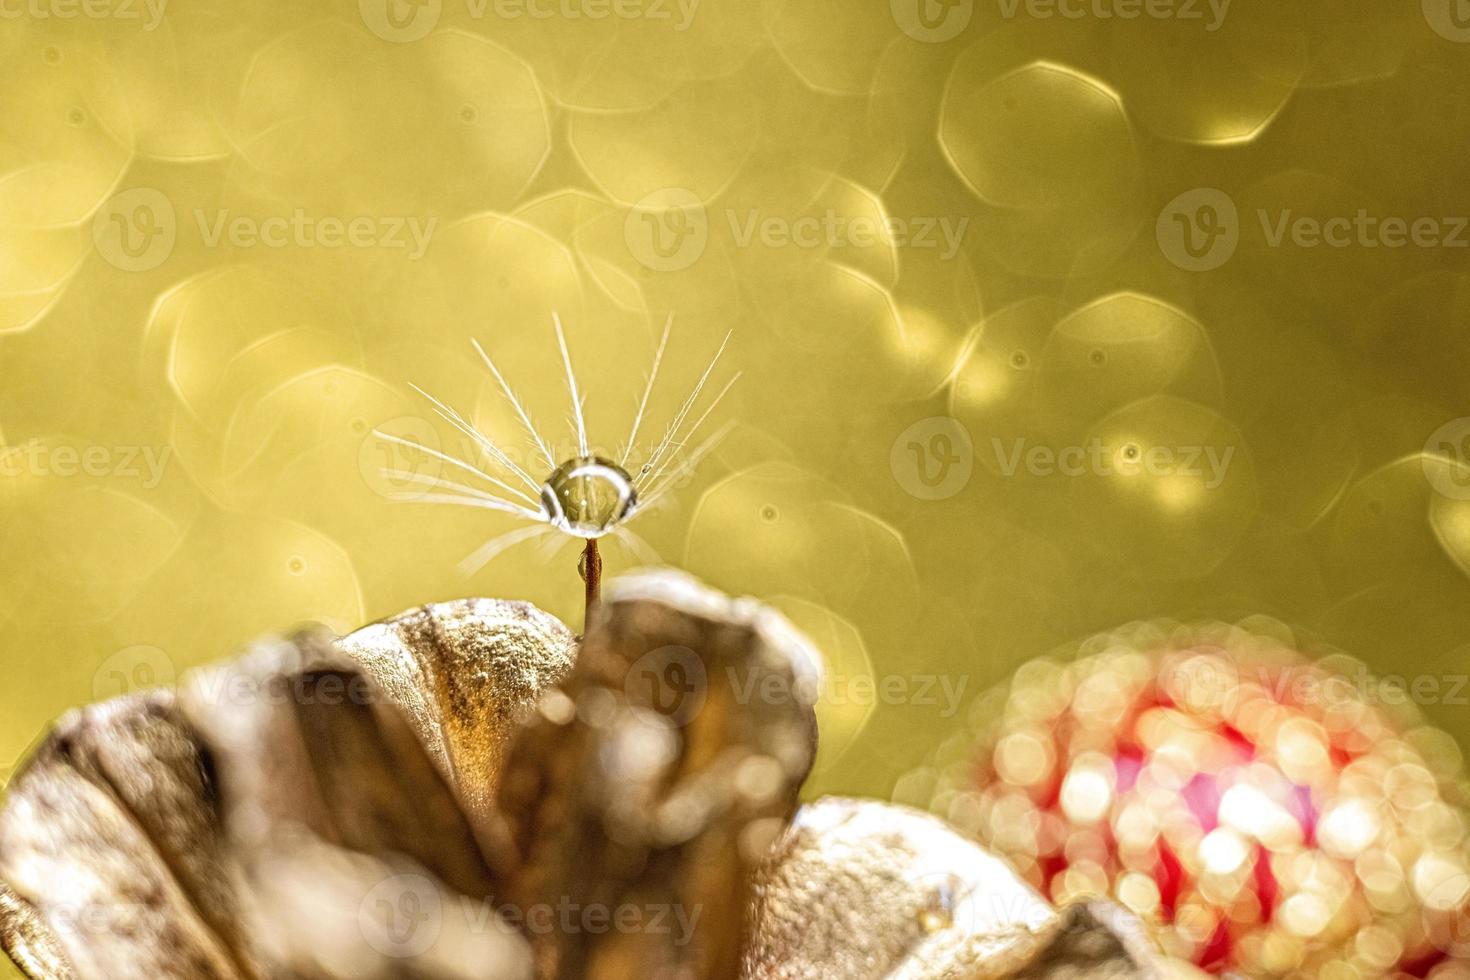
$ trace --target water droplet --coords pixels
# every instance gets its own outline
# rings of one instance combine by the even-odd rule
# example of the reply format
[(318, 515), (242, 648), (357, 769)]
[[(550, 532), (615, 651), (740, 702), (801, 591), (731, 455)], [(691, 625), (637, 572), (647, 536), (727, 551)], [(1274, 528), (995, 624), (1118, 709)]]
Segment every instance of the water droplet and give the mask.
[(579, 537), (591, 539), (606, 535), (631, 513), (637, 502), (630, 475), (618, 465), (601, 457), (585, 456), (575, 458), (563, 464), (548, 478), (541, 491), (542, 504), (553, 526)]
[(1089, 355), (1089, 360), (1091, 364), (1099, 366), (1105, 365), (1107, 361), (1107, 353), (1103, 350), (1099, 348), (1091, 351)]
[(299, 556), (292, 556), (288, 562), (288, 568), (291, 573), (295, 575), (301, 575), (306, 569), (306, 563), (304, 559)]
[(1011, 362), (1014, 367), (1018, 369), (1024, 369), (1029, 366), (1030, 361), (1029, 356), (1024, 350), (1016, 350), (1011, 357)]
[(1141, 457), (1141, 450), (1138, 444), (1130, 442), (1123, 445), (1120, 450), (1122, 455), (1126, 460), (1135, 461)]
[(920, 928), (928, 935), (953, 927), (957, 900), (956, 880), (952, 877), (946, 877), (938, 883), (925, 904), (918, 909), (917, 917)]
[(775, 525), (779, 520), (780, 516), (780, 512), (778, 508), (771, 504), (766, 504), (760, 508), (760, 517), (763, 522), (769, 525)]

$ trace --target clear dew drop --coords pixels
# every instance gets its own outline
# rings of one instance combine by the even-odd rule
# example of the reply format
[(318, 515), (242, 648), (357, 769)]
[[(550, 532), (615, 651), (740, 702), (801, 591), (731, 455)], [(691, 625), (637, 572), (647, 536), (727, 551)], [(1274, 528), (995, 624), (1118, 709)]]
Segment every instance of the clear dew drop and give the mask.
[(618, 465), (601, 457), (585, 456), (571, 459), (557, 468), (546, 481), (541, 490), (541, 502), (551, 524), (561, 530), (579, 537), (590, 539), (606, 535), (631, 514), (636, 504), (636, 494), (631, 476)]
[(958, 898), (957, 880), (950, 878), (946, 878), (937, 884), (925, 904), (920, 907), (917, 913), (918, 926), (927, 934), (933, 934), (953, 926)]

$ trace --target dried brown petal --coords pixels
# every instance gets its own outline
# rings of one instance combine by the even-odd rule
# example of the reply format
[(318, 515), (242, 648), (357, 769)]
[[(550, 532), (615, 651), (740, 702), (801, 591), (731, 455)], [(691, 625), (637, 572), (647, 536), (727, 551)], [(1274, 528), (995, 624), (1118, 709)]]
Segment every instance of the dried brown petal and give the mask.
[(1108, 903), (1086, 904), (1057, 913), (1005, 865), (928, 814), (872, 801), (826, 798), (805, 807), (758, 873), (752, 935), (744, 964), (747, 980), (968, 980), (1094, 978), (1159, 978), (1178, 975), (1146, 943), (1135, 919)]
[[(787, 822), (815, 751), (815, 655), (782, 618), (748, 600), (730, 600), (672, 572), (621, 579), (598, 611), (571, 676), (543, 701), (539, 713), (513, 744), (502, 779), (500, 802), (516, 844), (511, 894), (518, 910), (531, 917), (540, 908), (571, 910), (546, 929), (531, 928), (541, 976), (596, 979), (734, 977), (738, 974), (752, 870)], [(590, 909), (611, 919), (624, 914), (628, 928), (595, 928), (586, 917)]]
[(53, 978), (53, 980), (74, 980), (75, 974), (65, 959), (59, 944), (55, 937), (41, 921), (34, 908), (18, 896), (7, 886), (0, 884), (0, 921), (6, 922), (6, 928), (0, 930), (0, 943), (13, 962), (29, 976)]
[(752, 940), (747, 952), (745, 975), (753, 980), (871, 980), (892, 976), (942, 976), (941, 970), (972, 953), (976, 963), (1034, 948), (1036, 932), (1056, 919), (1051, 907), (1005, 865), (930, 816), (909, 809), (867, 801), (826, 798), (804, 808), (758, 875)]
[[(420, 608), (337, 641), (319, 630), (258, 644), (238, 662), (190, 673), (178, 692), (156, 691), (88, 708), (65, 717), (16, 779), (0, 814), (0, 944), (32, 977), (469, 980), (486, 976), (523, 980), (540, 977), (801, 978), (937, 980), (1185, 977), (1187, 969), (1158, 959), (1134, 919), (1105, 902), (1055, 912), (999, 862), (926, 815), (881, 804), (829, 799), (807, 808), (791, 831), (785, 830), (815, 750), (816, 656), (782, 619), (748, 601), (731, 601), (680, 576), (661, 572), (614, 586), (569, 676), (575, 640), (557, 621), (523, 604), (478, 600)], [(531, 942), (514, 931), (491, 899), (498, 893)]]
[(220, 774), (220, 796), (233, 847), (239, 852), (274, 844), (282, 832), (305, 832), (327, 843), (365, 854), (394, 853), (410, 857), (457, 891), (478, 897), (490, 894), (493, 879), (473, 831), (440, 771), (433, 765), (402, 712), (333, 645), (333, 638), (323, 632), (259, 644), (246, 656), (230, 664), (198, 671), (186, 678), (180, 698), (186, 717), (211, 751)]
[(462, 958), (444, 959), (443, 921), (420, 922), (417, 909), (404, 908), (399, 940), (385, 929), (382, 943), (369, 942), (378, 915), (398, 916), (397, 904), (408, 897), (394, 891), (406, 877), (421, 881), (439, 908), (463, 896), (484, 903), (496, 886), (477, 836), (457, 798), (420, 743), (405, 715), (322, 633), (304, 633), (291, 640), (262, 643), (237, 662), (192, 674), (180, 697), (187, 717), (215, 756), (231, 854), (246, 885), (248, 919), (270, 947), (272, 963), (310, 977), (471, 977), (470, 964), (503, 960), (505, 970), (525, 960), (514, 937), (489, 929), (469, 938)]
[(1101, 899), (1074, 904), (1062, 910), (1058, 921), (1041, 934), (1042, 944), (1020, 969), (997, 975), (1020, 980), (1079, 980), (1082, 976), (1101, 980), (1163, 980), (1197, 975), (1192, 967), (1166, 961), (1153, 946), (1137, 920), (1115, 904)]
[[(181, 730), (176, 703), (169, 692), (154, 692), (84, 709), (66, 716), (9, 788), (6, 805), (0, 813), (0, 873), (21, 900), (29, 904), (77, 974), (90, 977), (237, 977), (254, 975), (248, 956), (233, 940), (234, 926), (222, 921), (232, 903), (216, 858), (217, 821), (204, 787), (203, 757)], [(15, 931), (8, 918), (0, 932)]]
[[(90, 707), (64, 718), (9, 788), (0, 828), (0, 940), (21, 968), (36, 977), (482, 976), (515, 974), (527, 964), (520, 943), (478, 905), (494, 888), (484, 851), (490, 820), (466, 814), (454, 790), (486, 800), (511, 722), (571, 661), (572, 635), (555, 620), (522, 604), (474, 600), (419, 609), (357, 634), (338, 647), (322, 632), (259, 644), (240, 662), (189, 674), (179, 695), (162, 690)], [(464, 898), (466, 915), (434, 922), (435, 943), (409, 957), (399, 945), (363, 943), (402, 880), (429, 881), (447, 909)], [(326, 929), (334, 912), (343, 929)]]
[(536, 704), (540, 694), (565, 676), (576, 656), (576, 636), (558, 620), (528, 603), (487, 599), (467, 599), (416, 608), (343, 637), (338, 644), (407, 712), (418, 734), (477, 818), (485, 819), (492, 810), (501, 760), (518, 721)]

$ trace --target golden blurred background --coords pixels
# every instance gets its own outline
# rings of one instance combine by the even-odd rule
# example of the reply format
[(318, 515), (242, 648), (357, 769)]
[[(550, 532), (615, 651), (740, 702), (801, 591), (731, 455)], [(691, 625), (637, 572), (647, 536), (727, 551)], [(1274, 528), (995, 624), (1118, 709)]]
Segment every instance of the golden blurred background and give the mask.
[(528, 468), (539, 460), (470, 342), (481, 341), (558, 449), (575, 445), (552, 313), (565, 322), (594, 445), (621, 452), (666, 318), (675, 317), (643, 439), (657, 437), (728, 331), (734, 339), (710, 386), (744, 373), (708, 426), (734, 421), (730, 435), (632, 528), (648, 547), (608, 546), (607, 574), (657, 559), (780, 606), (827, 654), (823, 752), (810, 791), (885, 795), (953, 731), (976, 695), (1050, 648), (1138, 618), (1270, 616), (1352, 653), (1380, 673), (1437, 681), (1419, 707), (1463, 742), (1470, 737), (1470, 370), (1470, 166), (1470, 22), (1459, 0), (372, 0), (305, 4), (274, 0), (3, 0), (0, 4), (0, 538), (1, 763), (13, 763), (65, 708), (170, 679), (265, 632), (313, 619), (343, 631), (415, 604), (469, 594), (526, 598), (580, 626), (577, 542), (556, 537), (515, 546), (469, 577), (462, 558), (518, 522), (508, 514), (394, 501), (407, 488), (384, 468), (450, 478), (442, 462), (373, 436), (376, 428), (462, 456), (474, 450), (408, 384), (451, 403)]

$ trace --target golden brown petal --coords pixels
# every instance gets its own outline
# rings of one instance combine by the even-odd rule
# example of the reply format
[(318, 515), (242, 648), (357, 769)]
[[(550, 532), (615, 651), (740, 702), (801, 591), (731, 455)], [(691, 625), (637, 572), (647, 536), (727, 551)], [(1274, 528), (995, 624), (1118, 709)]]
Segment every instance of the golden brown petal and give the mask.
[(211, 751), (220, 775), (220, 796), (233, 847), (241, 854), (277, 846), (282, 835), (307, 834), (328, 844), (365, 854), (400, 854), (416, 862), (458, 892), (479, 898), (490, 894), (494, 881), (473, 829), (440, 771), (433, 765), (403, 713), (333, 645), (333, 638), (322, 630), (257, 645), (246, 657), (224, 666), (198, 671), (186, 679), (180, 697), (185, 715)]
[(747, 952), (745, 975), (752, 980), (874, 980), (900, 974), (907, 977), (938, 976), (969, 954), (977, 963), (1033, 947), (1036, 932), (1056, 919), (1051, 907), (1004, 864), (930, 816), (905, 808), (868, 801), (826, 797), (805, 807), (758, 875), (752, 940)]
[(1106, 901), (1076, 906), (1057, 913), (1006, 865), (931, 816), (907, 808), (870, 801), (826, 798), (804, 807), (757, 875), (751, 940), (744, 960), (746, 980), (1002, 980), (1056, 980), (1184, 977), (1153, 952), (1135, 919)]
[[(522, 604), (472, 600), (415, 610), (341, 645), (363, 656), (354, 661), (321, 630), (257, 644), (239, 661), (186, 675), (179, 693), (160, 690), (86, 708), (63, 719), (9, 788), (0, 823), (0, 941), (22, 969), (37, 977), (513, 977), (529, 970), (524, 944), (488, 911), (495, 880), (486, 855), (494, 823), (463, 808), (451, 777), (471, 796), (487, 798), (512, 720), (571, 661), (572, 635), (553, 619)], [(417, 915), (426, 900), (436, 916)]]
[(1020, 969), (997, 975), (1020, 980), (1056, 980), (1084, 976), (1102, 980), (1163, 980), (1167, 977), (1183, 978), (1193, 970), (1167, 963), (1145, 936), (1141, 924), (1118, 906), (1106, 900), (1099, 899), (1071, 905), (1062, 910), (1058, 921), (1042, 932), (1040, 945)]
[(450, 777), (469, 809), (482, 820), (491, 812), (502, 757), (517, 723), (535, 704), (540, 694), (565, 676), (576, 655), (576, 637), (560, 621), (529, 603), (488, 599), (465, 599), (417, 608), (344, 636), (338, 643), (406, 711), (424, 744)]
[(65, 959), (59, 943), (31, 906), (4, 884), (0, 884), (0, 945), (15, 964), (28, 976), (53, 978), (57, 980), (74, 980), (76, 975)]
[[(185, 739), (177, 739), (178, 713), (171, 694), (155, 691), (68, 714), (10, 787), (0, 819), (0, 875), (55, 939), (66, 961), (83, 977), (252, 977), (247, 955), (231, 942), (234, 929), (225, 919), (230, 901), (211, 846), (216, 823), (205, 794), (190, 794), (203, 769), (201, 754)], [(11, 934), (25, 930), (24, 921), (5, 916), (0, 929)]]
[(814, 754), (819, 658), (782, 618), (749, 600), (731, 600), (674, 573), (649, 573), (615, 583), (580, 649), (562, 624), (527, 605), (479, 599), (420, 608), (338, 640), (319, 629), (258, 643), (236, 662), (190, 672), (179, 686), (89, 707), (64, 718), (12, 784), (0, 817), (0, 944), (30, 976), (247, 980), (441, 980), (666, 977), (765, 980), (963, 980), (1184, 977), (1184, 969), (1159, 960), (1134, 919), (1103, 901), (1055, 912), (998, 860), (927, 815), (883, 804), (831, 798), (810, 806), (787, 828)]
[[(786, 825), (815, 751), (815, 656), (782, 618), (750, 601), (727, 599), (678, 574), (662, 572), (617, 581), (595, 617), (571, 676), (551, 694), (511, 747), (499, 797), (515, 843), (511, 896), (527, 917), (544, 908), (574, 910), (548, 929), (531, 928), (540, 976), (605, 980), (660, 976), (694, 978), (738, 976), (752, 869)], [(627, 922), (627, 928), (596, 928), (585, 916), (590, 911)]]

